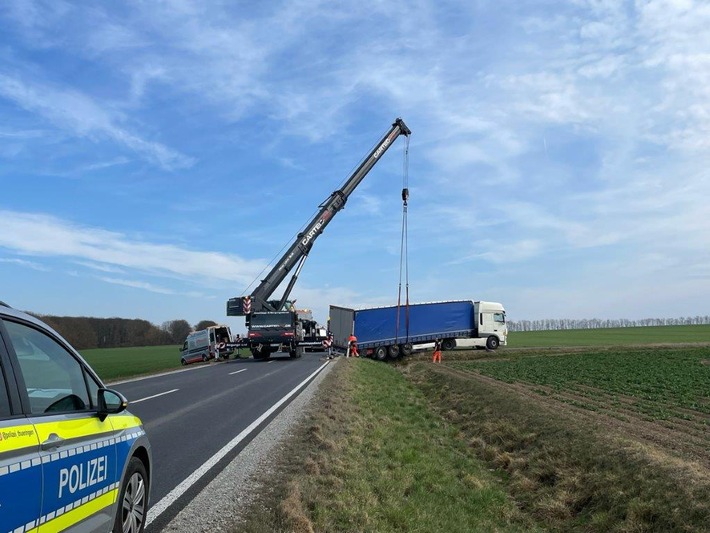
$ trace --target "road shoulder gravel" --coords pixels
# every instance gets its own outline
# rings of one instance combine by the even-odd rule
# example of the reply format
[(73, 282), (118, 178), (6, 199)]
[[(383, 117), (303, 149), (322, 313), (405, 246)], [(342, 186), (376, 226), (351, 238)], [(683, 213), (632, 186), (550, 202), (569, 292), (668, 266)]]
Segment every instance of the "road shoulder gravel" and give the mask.
[(296, 426), (306, 415), (320, 383), (338, 361), (337, 357), (321, 371), (292, 402), (277, 415), (191, 502), (176, 515), (163, 531), (184, 533), (234, 531), (241, 519), (243, 510), (251, 503), (252, 495), (259, 492), (259, 480), (267, 479), (273, 470), (272, 452), (289, 437)]

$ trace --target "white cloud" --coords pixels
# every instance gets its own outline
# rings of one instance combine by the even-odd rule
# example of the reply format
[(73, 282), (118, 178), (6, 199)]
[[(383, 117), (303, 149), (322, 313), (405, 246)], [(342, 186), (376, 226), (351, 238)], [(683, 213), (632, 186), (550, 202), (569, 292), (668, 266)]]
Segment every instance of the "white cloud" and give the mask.
[(107, 138), (120, 144), (167, 169), (190, 167), (194, 163), (193, 159), (156, 142), (147, 141), (118, 125), (122, 118), (116, 113), (111, 113), (106, 106), (98, 103), (88, 96), (72, 89), (56, 88), (46, 83), (36, 82), (30, 83), (18, 77), (13, 77), (6, 74), (0, 74), (0, 94), (28, 111), (38, 114), (57, 126), (79, 137), (85, 137), (93, 140)]
[(5, 229), (0, 235), (0, 246), (16, 253), (37, 256), (63, 257), (76, 261), (91, 261), (96, 269), (98, 264), (104, 268), (119, 268), (165, 276), (177, 276), (198, 284), (216, 280), (225, 280), (247, 285), (263, 267), (263, 262), (256, 260), (246, 260), (234, 255), (217, 252), (203, 252), (180, 248), (174, 245), (153, 243), (131, 239), (123, 234), (102, 229), (76, 225), (49, 215), (6, 211), (0, 210), (0, 226)]
[(115, 284), (139, 289), (161, 294), (171, 295), (176, 293), (173, 290), (157, 286), (153, 284), (145, 282), (115, 278), (99, 277), (98, 279), (107, 283)]
[(39, 263), (16, 258), (0, 258), (0, 263), (13, 264), (28, 268), (30, 268), (38, 271), (49, 272), (51, 269)]

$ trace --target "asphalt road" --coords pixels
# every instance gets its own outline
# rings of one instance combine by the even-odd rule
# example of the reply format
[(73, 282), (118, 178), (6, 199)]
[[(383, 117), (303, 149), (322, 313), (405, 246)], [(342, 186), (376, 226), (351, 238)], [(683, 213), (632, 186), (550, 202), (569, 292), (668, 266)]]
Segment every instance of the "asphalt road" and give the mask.
[(211, 460), (241, 433), (309, 377), (325, 362), (322, 353), (306, 353), (301, 359), (291, 359), (285, 354), (277, 353), (270, 361), (236, 360), (191, 365), (184, 370), (138, 380), (110, 385), (128, 398), (130, 411), (141, 418), (153, 448), (153, 470), (151, 496), (151, 506), (156, 508), (157, 516), (149, 514), (151, 532), (159, 531), (259, 432), (288, 402), (283, 405), (260, 423), (256, 430), (225, 455), (199, 479), (191, 480), (189, 488), (175, 499), (174, 489), (201, 469), (205, 463)]

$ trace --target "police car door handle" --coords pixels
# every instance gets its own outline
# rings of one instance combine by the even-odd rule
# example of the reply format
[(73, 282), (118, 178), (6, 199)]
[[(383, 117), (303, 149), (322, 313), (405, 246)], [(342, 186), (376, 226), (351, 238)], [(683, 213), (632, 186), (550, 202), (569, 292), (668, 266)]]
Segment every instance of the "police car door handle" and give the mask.
[(51, 433), (47, 439), (41, 445), (41, 450), (49, 450), (53, 448), (57, 448), (65, 443), (65, 439), (61, 438), (55, 433)]

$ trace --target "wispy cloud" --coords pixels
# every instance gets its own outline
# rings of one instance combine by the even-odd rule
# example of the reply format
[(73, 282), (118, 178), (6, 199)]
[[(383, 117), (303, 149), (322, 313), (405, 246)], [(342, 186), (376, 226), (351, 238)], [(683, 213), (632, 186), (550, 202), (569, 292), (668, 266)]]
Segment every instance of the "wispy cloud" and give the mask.
[(0, 227), (4, 228), (0, 236), (0, 246), (13, 252), (28, 255), (62, 257), (77, 262), (91, 262), (92, 267), (106, 270), (110, 268), (130, 270), (159, 275), (177, 276), (199, 284), (212, 280), (226, 280), (246, 286), (263, 267), (263, 262), (256, 260), (246, 260), (239, 257), (218, 252), (204, 252), (180, 248), (174, 245), (153, 243), (131, 239), (127, 235), (98, 228), (76, 225), (53, 216), (0, 210)]
[(175, 294), (175, 291), (166, 288), (160, 287), (150, 283), (139, 281), (115, 278), (103, 277), (97, 278), (107, 283), (115, 284), (140, 289), (155, 293), (170, 295)]
[(59, 88), (40, 81), (28, 81), (16, 75), (0, 74), (0, 96), (12, 101), (26, 110), (40, 115), (55, 125), (74, 135), (94, 140), (109, 139), (118, 143), (166, 169), (172, 169), (188, 167), (194, 163), (194, 159), (173, 150), (159, 143), (146, 140), (120, 126), (121, 117), (116, 113), (112, 113), (88, 96), (72, 89)]
[(24, 267), (33, 269), (38, 271), (49, 272), (51, 269), (48, 267), (39, 263), (16, 258), (0, 258), (0, 263), (15, 264)]

